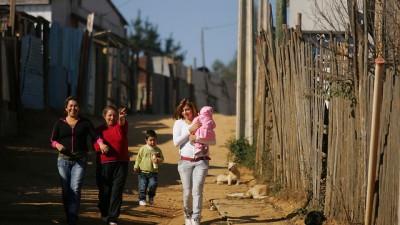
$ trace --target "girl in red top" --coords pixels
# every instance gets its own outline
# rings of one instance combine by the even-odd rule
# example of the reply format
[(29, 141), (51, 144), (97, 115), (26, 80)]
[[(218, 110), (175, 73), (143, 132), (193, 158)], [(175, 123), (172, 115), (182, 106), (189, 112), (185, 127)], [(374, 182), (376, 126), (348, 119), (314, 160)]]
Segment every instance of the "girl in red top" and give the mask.
[(130, 160), (128, 153), (128, 140), (127, 136), (128, 130), (128, 125), (125, 119), (125, 108), (118, 110), (113, 106), (106, 106), (103, 111), (103, 116), (106, 123), (96, 128), (100, 136), (108, 147), (108, 148), (102, 150), (97, 143), (93, 145), (95, 149), (99, 154), (99, 159), (101, 166), (96, 167), (101, 171), (97, 171), (98, 176), (99, 194), (99, 203), (98, 205), (101, 212), (101, 218), (103, 222), (108, 222), (109, 225), (116, 225), (119, 216), (122, 203), (122, 197), (124, 188), (126, 181), (128, 169), (128, 164)]

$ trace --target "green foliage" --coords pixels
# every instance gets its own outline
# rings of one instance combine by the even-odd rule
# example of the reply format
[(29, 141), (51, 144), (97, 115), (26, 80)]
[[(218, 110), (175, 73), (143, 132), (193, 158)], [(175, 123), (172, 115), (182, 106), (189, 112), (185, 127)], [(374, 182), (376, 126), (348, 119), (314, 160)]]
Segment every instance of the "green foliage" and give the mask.
[(212, 68), (213, 73), (219, 76), (223, 73), (226, 68), (223, 62), (217, 59), (218, 60), (215, 60), (213, 64), (211, 70)]
[(283, 188), (281, 183), (277, 181), (275, 182), (274, 182), (272, 186), (270, 191), (271, 191), (272, 194), (276, 194), (280, 192)]
[[(329, 100), (335, 97), (338, 97), (350, 100), (353, 104), (357, 104), (357, 100), (354, 93), (354, 84), (353, 80), (349, 79), (344, 79), (346, 80), (332, 80), (328, 81), (329, 85), (323, 84), (319, 85), (321, 89), (325, 91), (325, 97), (328, 101)], [(330, 88), (326, 88), (327, 85)]]
[(170, 37), (166, 39), (165, 43), (165, 47), (164, 54), (169, 55), (173, 57), (178, 60), (183, 61), (184, 61), (185, 56), (186, 52), (178, 54), (179, 50), (180, 52), (182, 48), (180, 44), (181, 43), (176, 44), (173, 42), (175, 42), (171, 34)]
[(222, 62), (219, 60), (217, 60), (213, 63), (212, 68), (213, 73), (221, 77), (221, 79), (225, 81), (236, 82), (237, 76), (237, 60), (236, 53), (235, 55), (231, 61), (226, 65)]
[(131, 25), (133, 33), (129, 34), (128, 40), (129, 40), (131, 45), (135, 48), (143, 50), (148, 51), (154, 54), (165, 55), (170, 57), (174, 57), (177, 60), (183, 61), (186, 53), (187, 52), (181, 53), (180, 52), (182, 48), (179, 42), (177, 45), (171, 35), (165, 41), (165, 49), (162, 48), (162, 40), (159, 35), (158, 31), (158, 27), (154, 25), (146, 19), (144, 22), (141, 18), (140, 11), (139, 9), (138, 16), (135, 20), (131, 21)]
[(139, 10), (137, 19), (133, 21), (132, 20), (131, 24), (134, 33), (129, 35), (129, 39), (132, 45), (136, 48), (147, 50), (156, 53), (161, 53), (161, 42), (159, 39), (159, 35), (157, 30), (158, 28), (152, 24), (146, 19), (146, 21), (143, 21), (140, 16), (140, 12)]
[(225, 145), (230, 151), (234, 156), (234, 161), (250, 169), (254, 169), (255, 163), (255, 155), (256, 151), (254, 146), (250, 145), (249, 141), (247, 139), (243, 138), (238, 139), (238, 140), (231, 138), (232, 139), (228, 139), (226, 144)]

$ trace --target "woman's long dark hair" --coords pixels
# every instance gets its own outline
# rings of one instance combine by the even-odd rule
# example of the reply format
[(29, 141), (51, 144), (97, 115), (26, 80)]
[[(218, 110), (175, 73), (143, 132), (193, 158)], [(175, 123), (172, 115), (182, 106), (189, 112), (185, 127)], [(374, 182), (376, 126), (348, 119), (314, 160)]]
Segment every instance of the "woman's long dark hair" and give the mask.
[(194, 117), (198, 115), (198, 110), (196, 105), (192, 100), (191, 98), (184, 98), (179, 104), (178, 106), (177, 106), (172, 118), (176, 120), (184, 118), (182, 114), (183, 108), (186, 106), (190, 107), (192, 109)]

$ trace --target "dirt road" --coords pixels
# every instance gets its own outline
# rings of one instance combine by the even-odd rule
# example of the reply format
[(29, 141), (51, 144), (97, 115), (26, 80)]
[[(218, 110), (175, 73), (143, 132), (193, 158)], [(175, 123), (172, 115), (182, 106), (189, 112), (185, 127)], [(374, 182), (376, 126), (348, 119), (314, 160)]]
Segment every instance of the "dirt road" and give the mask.
[[(32, 225), (65, 224), (61, 199), (61, 194), (56, 164), (57, 152), (51, 148), (49, 140), (53, 123), (58, 115), (54, 113), (44, 112), (36, 113), (28, 112), (30, 117), (23, 122), (24, 133), (17, 138), (0, 138), (0, 225)], [(120, 218), (119, 224), (128, 224), (145, 225), (149, 224), (172, 225), (178, 225), (183, 224), (182, 207), (182, 194), (179, 177), (177, 170), (178, 154), (177, 150), (172, 143), (172, 127), (174, 122), (169, 115), (132, 115), (127, 117), (129, 124), (129, 147), (131, 160), (129, 173), (124, 195), (124, 201)], [(211, 150), (210, 170), (206, 182), (204, 193), (204, 204), (202, 224), (216, 225), (241, 223), (262, 224), (294, 224), (289, 220), (285, 220), (286, 216), (299, 205), (287, 203), (278, 207), (267, 200), (230, 200), (225, 197), (227, 193), (244, 192), (248, 188), (246, 184), (236, 186), (218, 185), (213, 182), (217, 174), (228, 173), (226, 168), (228, 151), (224, 146), (227, 139), (235, 136), (235, 117), (216, 114), (215, 118), (217, 125), (216, 131), (218, 142)], [(159, 178), (160, 182), (154, 206), (138, 206), (137, 176), (133, 174), (132, 168), (137, 151), (144, 143), (144, 134), (145, 129), (154, 129), (158, 134), (158, 143), (165, 156), (165, 163), (161, 165)], [(80, 224), (88, 225), (101, 224), (100, 217), (97, 207), (97, 188), (95, 182), (95, 174), (94, 153), (92, 151), (84, 183), (81, 206)], [(250, 171), (241, 168), (243, 180), (248, 181), (252, 180)], [(98, 125), (103, 121), (99, 118), (92, 118), (93, 124)]]

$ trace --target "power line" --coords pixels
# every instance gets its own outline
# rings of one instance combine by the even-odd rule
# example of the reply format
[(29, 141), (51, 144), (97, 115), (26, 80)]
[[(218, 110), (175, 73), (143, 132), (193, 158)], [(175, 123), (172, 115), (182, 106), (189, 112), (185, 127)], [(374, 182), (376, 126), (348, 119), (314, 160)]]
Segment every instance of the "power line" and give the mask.
[(131, 3), (134, 1), (130, 0), (126, 0), (128, 1), (122, 3), (118, 6), (117, 7), (117, 8), (121, 8), (123, 6), (129, 4), (127, 3)]
[(233, 24), (228, 24), (215, 26), (211, 27), (205, 27), (202, 29), (207, 30), (213, 29), (226, 27), (235, 26), (238, 24), (236, 23), (231, 23)]
[(204, 36), (204, 31), (207, 30), (221, 28), (233, 26), (238, 24), (237, 23), (233, 23), (231, 24), (219, 25), (211, 27), (203, 27), (201, 30), (201, 47), (202, 61), (202, 65), (204, 68), (206, 67), (205, 62), (205, 53)]

